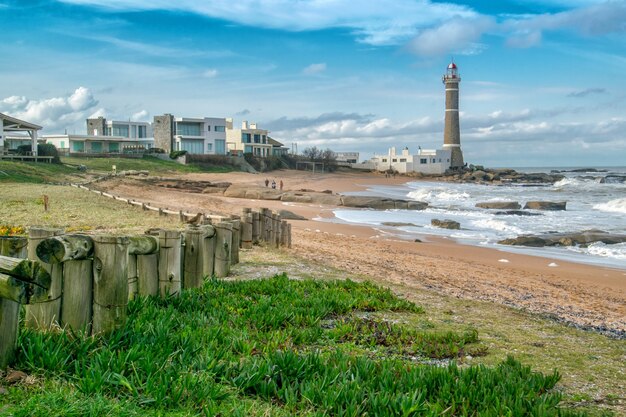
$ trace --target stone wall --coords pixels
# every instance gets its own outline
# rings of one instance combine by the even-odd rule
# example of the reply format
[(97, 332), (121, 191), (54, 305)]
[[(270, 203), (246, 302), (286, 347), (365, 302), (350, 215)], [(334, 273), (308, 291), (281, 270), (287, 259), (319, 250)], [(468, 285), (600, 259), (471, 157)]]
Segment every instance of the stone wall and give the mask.
[(166, 114), (161, 116), (154, 116), (153, 131), (155, 146), (156, 148), (160, 148), (164, 150), (169, 153), (173, 150), (172, 144), (173, 140), (174, 132), (174, 117), (170, 114)]

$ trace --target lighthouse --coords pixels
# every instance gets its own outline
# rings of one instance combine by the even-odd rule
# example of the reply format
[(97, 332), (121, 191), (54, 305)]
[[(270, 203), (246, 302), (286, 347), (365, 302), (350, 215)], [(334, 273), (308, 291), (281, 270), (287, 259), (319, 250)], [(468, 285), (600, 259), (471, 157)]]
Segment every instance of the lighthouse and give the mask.
[(446, 73), (443, 77), (443, 82), (445, 86), (445, 115), (444, 138), (443, 149), (451, 151), (450, 169), (462, 168), (464, 164), (460, 141), (459, 106), (459, 84), (461, 79), (458, 73), (457, 65), (453, 62), (448, 65)]

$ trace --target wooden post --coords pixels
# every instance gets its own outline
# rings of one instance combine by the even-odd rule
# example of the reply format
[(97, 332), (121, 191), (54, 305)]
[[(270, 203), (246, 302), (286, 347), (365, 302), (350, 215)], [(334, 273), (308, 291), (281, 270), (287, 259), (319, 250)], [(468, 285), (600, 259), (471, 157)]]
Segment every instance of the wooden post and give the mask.
[(233, 226), (232, 236), (231, 257), (231, 265), (239, 264), (239, 253), (241, 238), (240, 233), (241, 225), (241, 221), (238, 216), (234, 216), (234, 218), (230, 221)]
[(229, 222), (219, 222), (215, 227), (216, 233), (214, 275), (217, 277), (225, 277), (229, 274), (230, 270), (232, 238), (232, 224)]
[(277, 214), (272, 213), (272, 226), (270, 243), (271, 247), (273, 247), (278, 248), (279, 244), (280, 236), (280, 216)]
[(253, 242), (253, 218), (252, 214), (248, 208), (248, 212), (244, 212), (244, 213), (241, 225), (241, 245), (242, 249), (251, 249)]
[(128, 258), (128, 300), (130, 301), (134, 299), (137, 295), (139, 290), (138, 275), (137, 261), (138, 255), (132, 254), (129, 251)]
[(92, 334), (108, 333), (124, 325), (126, 318), (126, 312), (128, 300), (128, 263), (127, 258), (129, 241), (128, 237), (106, 236), (94, 236), (93, 283), (93, 317)]
[(202, 245), (201, 249), (202, 261), (202, 271), (203, 277), (212, 277), (214, 272), (215, 257), (216, 245), (216, 232), (214, 227), (210, 225), (205, 225), (201, 227), (204, 231)]
[(181, 258), (182, 254), (181, 247), (181, 234), (179, 231), (167, 230), (159, 230), (159, 259), (158, 263), (159, 293), (163, 297), (180, 294), (181, 288)]
[(252, 215), (252, 243), (255, 244), (259, 244), (261, 231), (261, 216), (259, 212), (253, 212)]
[(39, 259), (45, 263), (54, 264), (63, 262), (69, 260), (85, 259), (92, 256), (93, 252), (93, 242), (90, 236), (77, 234), (75, 235), (66, 235), (50, 237), (41, 241), (36, 248), (36, 253)]
[(280, 242), (279, 242), (281, 247), (286, 247), (287, 245), (287, 221), (283, 220), (281, 222), (280, 232), (281, 230), (280, 237)]
[(87, 334), (91, 334), (93, 304), (93, 262), (90, 258), (83, 260), (71, 260), (63, 262), (63, 299), (61, 310), (62, 326), (70, 328), (77, 332), (84, 332)]
[(268, 221), (268, 214), (267, 214), (269, 210), (268, 208), (261, 208), (260, 211), (260, 225), (261, 227), (259, 232), (260, 234), (259, 239), (262, 243), (267, 241), (269, 222)]
[(290, 248), (292, 247), (292, 242), (291, 237), (292, 239), (291, 230), (291, 225), (289, 222), (287, 232), (288, 233), (287, 240), (287, 247)]
[(25, 318), (25, 325), (31, 328), (48, 329), (54, 326), (59, 326), (61, 319), (61, 312), (63, 277), (62, 264), (49, 264), (40, 259), (37, 255), (37, 247), (43, 240), (54, 236), (58, 236), (63, 233), (63, 229), (37, 228), (31, 228), (29, 231), (28, 246), (28, 259), (41, 262), (42, 266), (49, 272), (51, 279), (50, 289), (46, 300), (25, 306), (26, 315)]
[[(19, 320), (19, 314), (20, 304), (10, 300), (0, 298), (0, 370), (4, 369), (13, 361), (17, 344)], [(0, 255), (9, 256), (17, 258), (26, 258), (27, 254), (27, 239), (23, 237), (2, 237), (0, 240)]]
[(149, 235), (129, 236), (129, 245), (128, 249), (129, 257), (129, 300), (134, 298), (137, 294), (141, 296), (150, 296), (158, 294), (158, 260), (159, 242), (158, 237)]
[(194, 227), (188, 227), (184, 233), (185, 242), (183, 274), (183, 288), (198, 288), (202, 285), (204, 273), (203, 268), (203, 262), (204, 258), (202, 253), (204, 244), (204, 236), (207, 231), (202, 228)]

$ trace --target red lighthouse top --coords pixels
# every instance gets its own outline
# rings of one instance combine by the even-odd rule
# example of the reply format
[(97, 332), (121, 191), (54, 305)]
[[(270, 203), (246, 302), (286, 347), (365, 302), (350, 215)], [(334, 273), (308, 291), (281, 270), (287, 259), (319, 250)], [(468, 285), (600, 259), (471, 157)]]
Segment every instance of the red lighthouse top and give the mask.
[(453, 62), (452, 62), (447, 66), (447, 70), (445, 76), (444, 74), (444, 82), (446, 81), (445, 80), (456, 79), (460, 82), (460, 78), (458, 74), (458, 70), (457, 65)]

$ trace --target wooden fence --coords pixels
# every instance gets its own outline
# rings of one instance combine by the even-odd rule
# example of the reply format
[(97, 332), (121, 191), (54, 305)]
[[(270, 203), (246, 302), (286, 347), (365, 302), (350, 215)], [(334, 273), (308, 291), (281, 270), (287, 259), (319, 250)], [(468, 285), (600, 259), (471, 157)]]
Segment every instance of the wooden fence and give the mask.
[(125, 324), (127, 302), (138, 296), (176, 297), (183, 288), (199, 288), (206, 277), (226, 277), (232, 265), (239, 263), (239, 248), (251, 249), (254, 244), (264, 244), (273, 247), (291, 247), (291, 225), (270, 210), (264, 208), (257, 211), (245, 207), (241, 216), (201, 219), (183, 230), (152, 229), (141, 236), (95, 236), (83, 234), (65, 234), (61, 229), (31, 228), (28, 237), (0, 237), (0, 369), (4, 369), (13, 359), (17, 340), (20, 304), (25, 306), (24, 326), (41, 329), (70, 328), (74, 331), (94, 334), (107, 333)]

